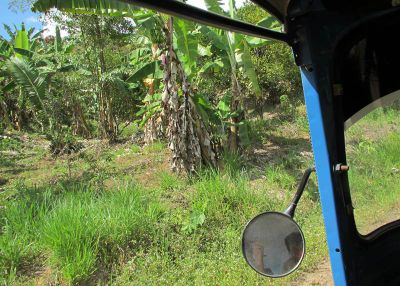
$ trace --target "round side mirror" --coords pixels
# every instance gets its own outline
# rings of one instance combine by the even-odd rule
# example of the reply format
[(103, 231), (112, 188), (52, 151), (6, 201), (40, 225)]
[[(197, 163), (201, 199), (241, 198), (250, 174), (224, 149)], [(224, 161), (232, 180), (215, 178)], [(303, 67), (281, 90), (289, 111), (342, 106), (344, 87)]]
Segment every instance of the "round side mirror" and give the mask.
[(243, 233), (242, 242), (242, 248), (243, 254), (248, 264), (256, 271), (260, 274), (270, 277), (275, 278), (286, 276), (292, 272), (299, 266), (305, 255), (305, 241), (303, 233), (297, 223), (290, 217), (282, 213), (274, 212), (267, 212), (259, 215), (254, 218), (247, 224)]

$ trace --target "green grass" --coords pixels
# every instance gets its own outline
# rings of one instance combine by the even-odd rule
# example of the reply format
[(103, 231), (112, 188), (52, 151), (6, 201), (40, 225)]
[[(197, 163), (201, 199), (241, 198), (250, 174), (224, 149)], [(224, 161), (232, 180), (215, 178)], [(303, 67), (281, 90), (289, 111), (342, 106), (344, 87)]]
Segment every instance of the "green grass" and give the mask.
[(99, 196), (89, 191), (67, 196), (60, 201), (44, 223), (42, 236), (40, 242), (51, 254), (51, 258), (55, 266), (60, 268), (64, 278), (69, 282), (74, 282), (86, 279), (96, 271), (98, 260), (111, 261), (115, 259), (115, 255), (130, 244), (137, 247), (147, 243), (147, 239), (151, 239), (153, 235), (153, 230), (162, 211), (159, 205), (153, 201), (149, 203), (143, 190), (137, 187), (129, 185), (113, 193), (108, 192)]
[(16, 139), (7, 137), (8, 138), (0, 138), (0, 151), (10, 150), (12, 151), (16, 151), (20, 149), (21, 147), (21, 143), (17, 140)]
[(143, 153), (146, 155), (159, 152), (164, 150), (165, 148), (165, 144), (162, 142), (155, 142), (155, 143), (148, 145), (146, 145), (143, 149)]
[[(252, 271), (245, 263), (241, 254), (240, 238), (243, 226), (251, 217), (262, 211), (283, 209), (286, 205), (286, 201), (279, 201), (265, 193), (254, 192), (250, 187), (248, 178), (244, 177), (240, 178), (220, 173), (209, 172), (202, 175), (193, 185), (194, 191), (190, 193), (190, 205), (188, 209), (175, 210), (166, 218), (170, 223), (174, 221), (173, 217), (178, 218), (176, 222), (180, 223), (181, 227), (177, 229), (165, 228), (163, 235), (164, 239), (158, 247), (153, 248), (145, 255), (141, 255), (129, 261), (115, 281), (115, 285), (188, 285), (270, 285), (273, 281), (261, 277)], [(314, 206), (300, 211), (301, 220), (309, 246), (311, 250), (303, 265), (302, 270), (311, 268), (317, 265), (321, 256), (325, 253), (323, 228), (322, 219), (318, 207)], [(289, 281), (295, 279), (301, 272), (285, 279), (274, 281), (274, 285), (283, 285)], [(204, 221), (198, 219), (201, 215)], [(189, 223), (191, 230), (187, 228)]]
[[(349, 178), (352, 193), (353, 205), (355, 208), (355, 217), (358, 228), (361, 233), (366, 234), (376, 228), (377, 224), (382, 225), (390, 221), (397, 219), (396, 214), (390, 216), (390, 208), (397, 208), (400, 202), (400, 170), (400, 133), (395, 133), (389, 135), (374, 142), (363, 141), (356, 147), (354, 153), (349, 157), (349, 162), (353, 168)], [(372, 221), (370, 217), (375, 217), (376, 221)], [(381, 217), (386, 211), (388, 215), (383, 215), (383, 219)], [(371, 202), (375, 203), (372, 209)], [(378, 212), (382, 215), (376, 216)]]
[[(31, 155), (25, 155), (30, 146), (23, 146), (20, 158), (15, 158), (9, 166), (0, 165), (0, 171), (13, 170), (22, 164), (29, 169), (9, 177), (10, 181), (5, 186), (5, 192), (0, 193), (0, 284), (13, 285), (36, 285), (38, 280), (55, 285), (286, 285), (316, 268), (327, 254), (324, 229), (314, 174), (296, 211), (296, 219), (303, 229), (307, 245), (307, 255), (299, 270), (287, 278), (275, 280), (260, 277), (246, 265), (241, 253), (241, 234), (245, 223), (258, 213), (269, 210), (284, 211), (293, 196), (302, 171), (312, 164), (305, 119), (285, 121), (282, 117), (250, 123), (259, 148), (263, 145), (271, 152), (261, 165), (255, 165), (245, 157), (227, 153), (223, 155), (224, 168), (219, 171), (205, 169), (196, 176), (188, 178), (171, 173), (165, 163), (167, 154), (165, 143), (157, 143), (143, 147), (127, 144), (96, 150), (89, 150), (72, 161), (70, 176), (65, 158), (53, 159), (43, 156), (43, 148), (37, 147)], [(385, 126), (397, 126), (399, 114), (390, 110), (370, 117), (357, 128), (349, 130), (348, 147), (351, 170), (349, 174), (358, 225), (367, 224), (371, 209), (377, 210), (375, 217), (386, 218), (385, 213), (393, 209), (400, 198), (399, 179), (400, 133), (383, 132)], [(379, 137), (367, 132), (372, 125), (379, 130)], [(304, 117), (301, 107), (297, 113)]]
[[(115, 190), (106, 190), (99, 192), (84, 184), (58, 185), (41, 189), (35, 189), (20, 185), (16, 187), (18, 195), (11, 201), (2, 215), (3, 233), (1, 237), (2, 260), (0, 266), (4, 280), (22, 283), (26, 271), (25, 266), (34, 263), (50, 267), (55, 276), (69, 284), (92, 284), (101, 279), (121, 285), (154, 285), (160, 283), (182, 285), (188, 284), (205, 285), (215, 282), (221, 285), (232, 285), (229, 281), (252, 284), (264, 281), (245, 265), (241, 256), (240, 237), (243, 226), (250, 218), (261, 211), (283, 209), (286, 204), (285, 200), (277, 201), (266, 193), (253, 191), (249, 183), (249, 178), (244, 175), (238, 176), (212, 171), (206, 171), (198, 179), (192, 179), (190, 186), (187, 181), (166, 172), (160, 174), (161, 179), (160, 188), (148, 189), (129, 182)], [(170, 208), (161, 198), (168, 194), (177, 195), (181, 192), (188, 192), (184, 202)], [(313, 216), (314, 209), (304, 210), (304, 215)], [(316, 241), (311, 236), (307, 238)]]
[(165, 171), (161, 171), (157, 174), (160, 179), (160, 189), (166, 192), (175, 192), (183, 190), (186, 184), (185, 180), (181, 177), (175, 174), (171, 174), (170, 172)]
[(22, 186), (17, 187), (17, 197), (8, 204), (2, 215), (2, 233), (0, 243), (0, 269), (3, 279), (8, 280), (18, 272), (24, 270), (24, 265), (28, 264), (33, 257), (46, 253), (49, 264), (60, 273), (65, 281), (72, 284), (87, 280), (97, 271), (111, 263), (117, 260), (126, 249), (133, 249), (148, 245), (156, 234), (156, 225), (163, 212), (161, 205), (155, 199), (151, 199), (152, 194), (142, 188), (131, 183), (127, 183), (118, 189), (102, 193), (95, 192), (87, 185), (58, 186), (53, 188), (39, 189), (33, 189)]
[(132, 144), (131, 148), (131, 152), (136, 153), (140, 153), (142, 149), (141, 147), (135, 144)]

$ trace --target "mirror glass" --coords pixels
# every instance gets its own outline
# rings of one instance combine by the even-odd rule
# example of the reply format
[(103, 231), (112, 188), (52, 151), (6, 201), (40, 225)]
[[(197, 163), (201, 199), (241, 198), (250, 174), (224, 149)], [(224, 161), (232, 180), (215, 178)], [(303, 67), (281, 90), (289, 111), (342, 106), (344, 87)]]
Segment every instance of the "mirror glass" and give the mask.
[(305, 242), (303, 234), (300, 228), (292, 218), (284, 214), (276, 212), (267, 212), (257, 216), (248, 223), (244, 231), (242, 241), (242, 247), (244, 256), (247, 262), (254, 270), (263, 275), (270, 277), (280, 277), (285, 276), (291, 273), (300, 265), (305, 253)]

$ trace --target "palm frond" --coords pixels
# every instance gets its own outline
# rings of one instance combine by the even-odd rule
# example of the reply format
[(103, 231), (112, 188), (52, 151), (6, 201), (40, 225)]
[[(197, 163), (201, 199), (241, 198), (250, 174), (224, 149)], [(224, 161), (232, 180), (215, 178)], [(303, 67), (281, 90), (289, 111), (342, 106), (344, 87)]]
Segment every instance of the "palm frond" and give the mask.
[(6, 24), (3, 24), (4, 29), (10, 38), (13, 39), (15, 38), (15, 34), (12, 30), (10, 26)]
[(251, 57), (250, 49), (246, 41), (243, 41), (242, 44), (241, 49), (237, 51), (237, 56), (239, 65), (241, 66), (244, 73), (250, 81), (250, 88), (256, 95), (260, 97), (262, 93), (261, 90), (256, 72)]
[(225, 13), (222, 7), (223, 7), (223, 1), (221, 0), (204, 0), (204, 2), (208, 10), (218, 14), (225, 14)]
[(28, 62), (22, 59), (14, 57), (6, 61), (7, 70), (10, 74), (17, 83), (19, 87), (21, 87), (24, 92), (29, 95), (32, 103), (40, 110), (44, 109), (43, 99), (45, 98), (46, 86), (47, 82), (45, 78), (38, 73)]
[(138, 8), (132, 5), (122, 1), (114, 0), (72, 0), (68, 1), (62, 0), (39, 0), (34, 3), (32, 10), (34, 11), (43, 12), (49, 11), (52, 8), (56, 8), (65, 12), (68, 12), (80, 14), (98, 14), (106, 16), (116, 16), (129, 17), (135, 14), (135, 12), (139, 10)]

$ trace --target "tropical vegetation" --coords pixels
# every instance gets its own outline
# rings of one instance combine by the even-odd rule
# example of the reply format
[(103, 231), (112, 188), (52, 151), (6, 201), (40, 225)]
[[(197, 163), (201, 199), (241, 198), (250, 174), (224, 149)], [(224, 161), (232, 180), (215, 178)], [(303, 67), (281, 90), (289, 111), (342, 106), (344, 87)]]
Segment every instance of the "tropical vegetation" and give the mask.
[[(2, 39), (1, 49), (3, 59), (1, 84), (2, 128), (40, 131), (52, 141), (53, 153), (70, 152), (72, 137), (79, 136), (85, 138), (104, 138), (112, 142), (118, 141), (124, 128), (135, 125), (144, 129), (144, 142), (149, 143), (166, 139), (172, 152), (171, 167), (178, 172), (195, 173), (205, 166), (218, 167), (223, 152), (240, 153), (249, 143), (249, 122), (256, 112), (262, 115), (263, 106), (279, 103), (279, 97), (290, 94), (300, 94), (298, 74), (294, 71), (280, 82), (284, 90), (276, 96), (276, 85), (263, 84), (266, 77), (257, 75), (256, 71), (263, 65), (259, 60), (273, 54), (268, 49), (276, 44), (287, 65), (292, 60), (289, 52), (279, 44), (194, 24), (180, 19), (166, 16), (116, 1), (107, 1), (108, 9), (99, 2), (49, 1), (36, 1), (33, 8), (43, 12), (58, 25), (55, 36), (42, 39), (39, 32), (34, 35), (23, 26), (10, 34), (10, 40)], [(245, 10), (255, 6), (249, 4), (240, 10), (235, 7), (235, 2), (231, 1), (229, 11), (225, 13), (219, 1), (207, 0), (206, 4), (209, 10), (236, 18), (242, 17), (270, 28), (279, 29), (279, 23), (266, 13), (260, 11), (253, 19)], [(296, 70), (292, 62), (289, 67), (283, 66), (279, 58), (272, 59), (270, 66), (284, 74), (289, 70)], [(69, 35), (61, 38), (60, 27)]]
[[(266, 210), (283, 211), (291, 199), (303, 170), (314, 164), (298, 70), (293, 61), (291, 50), (283, 44), (219, 30), (113, 0), (62, 1), (52, 0), (11, 0), (10, 5), (15, 9), (31, 8), (41, 13), (43, 20), (56, 25), (54, 36), (48, 36), (23, 24), (13, 27), (3, 23), (8, 35), (0, 38), (0, 285), (230, 285), (327, 285), (331, 274), (326, 272), (323, 280), (314, 281), (310, 273), (329, 268), (323, 223), (315, 176), (311, 181), (297, 209), (296, 219), (304, 230), (308, 253), (298, 271), (283, 279), (271, 280), (260, 276), (247, 266), (241, 254), (241, 233), (246, 222), (255, 215)], [(348, 158), (353, 171), (349, 173), (357, 224), (361, 233), (368, 233), (381, 224), (392, 220), (400, 201), (399, 176), (400, 124), (399, 105), (373, 113), (347, 132)], [(276, 30), (283, 28), (272, 16), (247, 1), (240, 8), (231, 0), (227, 9), (220, 0), (203, 0), (208, 10)], [(374, 222), (370, 221), (370, 210), (374, 210)], [(373, 187), (374, 192), (364, 192)]]

